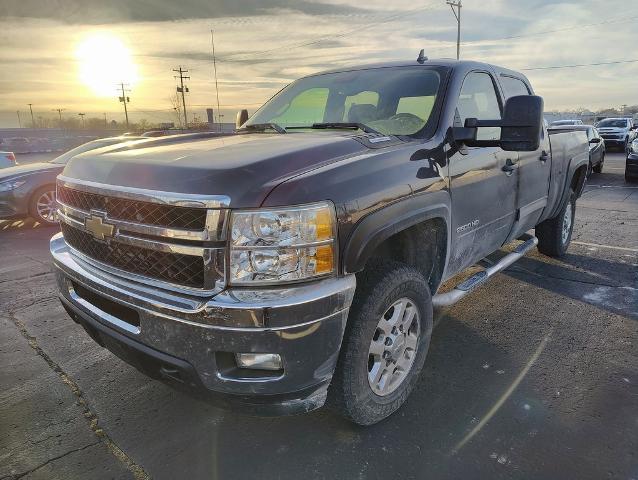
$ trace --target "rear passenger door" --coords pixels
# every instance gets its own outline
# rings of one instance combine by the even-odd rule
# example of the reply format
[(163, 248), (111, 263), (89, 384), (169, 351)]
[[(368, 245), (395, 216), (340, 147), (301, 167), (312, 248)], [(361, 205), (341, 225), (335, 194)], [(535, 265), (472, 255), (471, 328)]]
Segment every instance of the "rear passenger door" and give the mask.
[[(517, 203), (516, 207), (518, 220), (516, 231), (511, 233), (513, 237), (527, 231), (535, 226), (547, 204), (551, 166), (551, 153), (547, 132), (543, 128), (543, 135), (539, 149), (532, 152), (518, 152), (518, 178), (519, 182)], [(513, 96), (530, 95), (531, 91), (522, 79), (507, 75), (501, 75), (500, 80), (506, 99)]]
[[(450, 156), (449, 162), (452, 202), (452, 232), (454, 249), (449, 271), (458, 271), (474, 263), (500, 247), (508, 237), (515, 219), (517, 179), (517, 152), (504, 152), (500, 147), (468, 147), (464, 146)], [(480, 120), (493, 120), (502, 118), (502, 100), (492, 74), (485, 71), (472, 71), (466, 75), (457, 103), (456, 111), (455, 126), (463, 126), (467, 118), (476, 118)], [(500, 139), (500, 128), (478, 128), (477, 139), (484, 140)]]

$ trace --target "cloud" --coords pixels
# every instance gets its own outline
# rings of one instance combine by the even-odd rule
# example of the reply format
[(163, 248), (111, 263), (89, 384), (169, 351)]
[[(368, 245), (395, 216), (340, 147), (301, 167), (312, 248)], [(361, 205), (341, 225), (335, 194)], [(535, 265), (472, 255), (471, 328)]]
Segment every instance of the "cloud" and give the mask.
[(208, 18), (243, 17), (272, 14), (277, 14), (282, 11), (295, 12), (311, 15), (350, 15), (371, 13), (367, 9), (352, 5), (337, 5), (306, 0), (243, 0), (239, 1), (201, 0), (176, 1), (172, 0), (146, 0), (142, 1), (114, 0), (3, 0), (0, 10), (0, 17), (29, 18), (51, 19), (73, 24), (98, 24), (132, 22), (156, 22)]

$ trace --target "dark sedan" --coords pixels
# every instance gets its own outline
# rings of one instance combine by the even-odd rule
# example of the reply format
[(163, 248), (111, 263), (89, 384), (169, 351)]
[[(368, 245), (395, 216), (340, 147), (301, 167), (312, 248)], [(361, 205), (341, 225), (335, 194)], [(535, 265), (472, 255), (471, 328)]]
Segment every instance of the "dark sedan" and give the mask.
[(561, 125), (563, 126), (556, 127), (550, 126), (550, 130), (556, 131), (554, 130), (586, 131), (589, 141), (589, 151), (590, 161), (589, 172), (602, 173), (605, 159), (606, 151), (605, 141), (600, 135), (598, 131), (595, 127), (587, 125)]
[(28, 164), (5, 168), (0, 171), (0, 219), (20, 218), (30, 216), (40, 223), (52, 225), (56, 222), (56, 215), (55, 184), (57, 175), (61, 173), (68, 161), (73, 157), (87, 151), (96, 149), (135, 139), (130, 137), (112, 137), (92, 141), (79, 146), (67, 152), (48, 162)]

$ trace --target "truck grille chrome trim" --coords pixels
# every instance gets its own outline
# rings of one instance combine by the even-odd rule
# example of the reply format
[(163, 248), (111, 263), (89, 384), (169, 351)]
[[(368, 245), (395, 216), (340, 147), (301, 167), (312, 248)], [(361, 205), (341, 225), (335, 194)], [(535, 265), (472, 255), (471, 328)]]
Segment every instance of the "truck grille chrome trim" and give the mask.
[(58, 176), (58, 211), (63, 235), (74, 254), (80, 256), (83, 260), (108, 273), (139, 282), (152, 282), (156, 287), (197, 295), (216, 293), (223, 289), (225, 281), (225, 248), (218, 244), (209, 243), (225, 241), (226, 234), (227, 209), (221, 207), (229, 204), (227, 197), (184, 195), (129, 188), (122, 191), (90, 182), (76, 182)]

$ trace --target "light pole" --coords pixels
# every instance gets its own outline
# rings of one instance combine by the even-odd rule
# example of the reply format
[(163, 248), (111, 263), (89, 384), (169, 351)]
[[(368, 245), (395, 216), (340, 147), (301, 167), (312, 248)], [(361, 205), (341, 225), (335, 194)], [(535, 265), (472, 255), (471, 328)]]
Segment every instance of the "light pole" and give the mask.
[(86, 128), (85, 127), (84, 119), (85, 113), (78, 113), (78, 114), (81, 118), (82, 129)]

